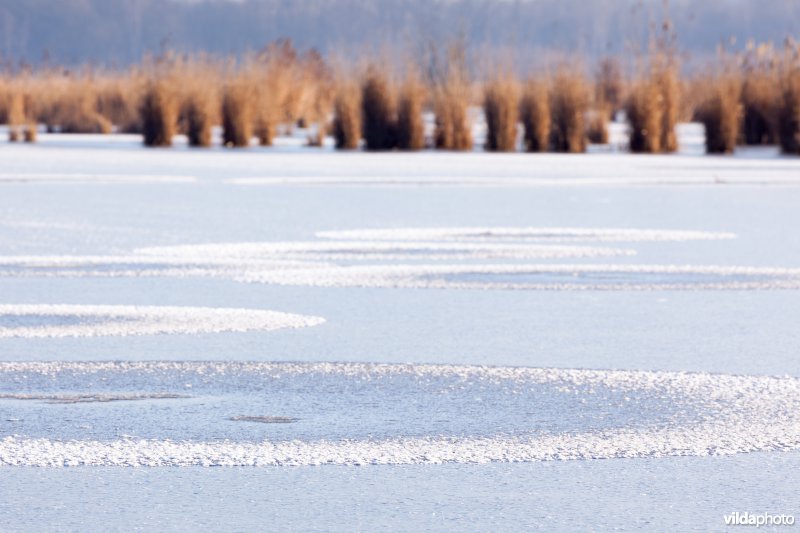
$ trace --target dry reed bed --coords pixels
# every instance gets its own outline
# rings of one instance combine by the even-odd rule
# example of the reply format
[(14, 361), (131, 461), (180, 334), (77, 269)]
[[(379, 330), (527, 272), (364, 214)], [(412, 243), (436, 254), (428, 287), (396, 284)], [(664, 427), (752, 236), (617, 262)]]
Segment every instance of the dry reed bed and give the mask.
[(775, 117), (774, 121), (777, 125), (777, 140), (784, 154), (800, 155), (800, 46), (792, 43), (787, 43), (778, 66), (778, 96), (775, 108)]
[(362, 85), (362, 132), (365, 143), (365, 148), (370, 151), (391, 150), (395, 148), (397, 143), (397, 120), (395, 92), (386, 72), (375, 65), (371, 65), (366, 72)]
[(418, 72), (415, 67), (408, 67), (405, 77), (398, 91), (397, 118), (397, 149), (410, 151), (424, 149), (426, 144), (424, 119), (423, 115), (427, 99), (427, 92)]
[(587, 118), (587, 137), (590, 142), (596, 144), (607, 144), (609, 140), (608, 122), (614, 119), (618, 111), (622, 110), (625, 97), (625, 83), (621, 65), (618, 59), (611, 57), (607, 57), (600, 60), (595, 75), (593, 97), (590, 113)]
[(474, 148), (472, 121), (469, 113), (470, 107), (475, 102), (473, 80), (470, 74), (466, 50), (462, 43), (454, 43), (442, 54), (434, 49), (428, 74), (434, 117), (433, 147), (437, 149), (456, 151), (468, 151)]
[(348, 78), (337, 81), (335, 91), (334, 108), (333, 133), (336, 149), (353, 150), (358, 148), (361, 140), (362, 122), (361, 112), (362, 102), (362, 91), (358, 82)]
[(705, 126), (705, 141), (707, 153), (720, 154), (731, 154), (735, 150), (741, 127), (741, 78), (733, 73), (725, 72), (705, 81), (706, 95), (695, 113), (695, 119)]
[(554, 79), (550, 96), (551, 121), (550, 142), (552, 150), (556, 152), (578, 153), (585, 152), (587, 143), (586, 130), (586, 117), (589, 107), (589, 99), (588, 86), (585, 79), (580, 73), (566, 70), (557, 73)]
[(750, 42), (741, 59), (742, 81), (742, 90), (741, 97), (743, 120), (741, 134), (741, 142), (748, 145), (775, 144), (777, 137), (776, 113), (779, 97), (779, 88), (780, 82), (778, 70), (778, 59), (773, 48), (766, 45), (756, 46)]
[(517, 149), (517, 134), (519, 118), (519, 84), (515, 77), (506, 74), (494, 77), (485, 85), (483, 106), (487, 129), (485, 148), (489, 151), (511, 152)]
[(524, 149), (528, 152), (544, 152), (549, 149), (551, 120), (549, 98), (549, 89), (545, 81), (530, 79), (524, 84), (520, 106), (520, 115), (524, 133)]
[[(564, 68), (522, 80), (512, 69), (482, 77), (474, 74), (464, 48), (451, 47), (428, 65), (409, 64), (403, 69), (393, 68), (390, 61), (374, 61), (366, 69), (354, 63), (336, 73), (316, 51), (298, 51), (285, 39), (239, 60), (198, 55), (151, 58), (122, 72), (88, 68), (71, 71), (60, 69), (28, 70), (0, 75), (0, 121), (9, 125), (9, 139), (35, 141), (38, 124), (55, 133), (141, 133), (146, 146), (170, 146), (176, 133), (185, 133), (190, 146), (207, 147), (214, 144), (213, 127), (221, 124), (223, 146), (271, 145), (277, 135), (288, 133), (297, 126), (308, 128), (308, 145), (321, 146), (329, 134), (339, 149), (418, 150), (428, 147), (445, 150), (470, 150), (474, 148), (472, 113), (480, 107), (486, 120), (486, 151), (584, 152), (588, 143), (608, 143), (607, 123), (624, 109), (629, 125), (629, 147), (632, 152), (661, 153), (677, 151), (676, 123), (689, 117), (705, 124), (708, 153), (731, 153), (737, 144), (779, 144), (784, 153), (800, 154), (800, 55), (797, 44), (787, 43), (783, 50), (752, 45), (716, 74), (688, 78), (670, 53), (652, 52), (636, 75), (626, 79), (619, 60), (607, 57), (599, 62), (592, 79), (582, 69)], [(432, 136), (427, 138), (423, 116), (430, 111), (434, 117)]]
[(657, 53), (653, 56), (643, 72), (639, 73), (631, 84), (625, 106), (626, 115), (630, 125), (630, 150), (635, 153), (669, 153), (677, 151), (678, 147), (676, 129), (680, 107), (681, 87), (678, 67), (673, 58), (666, 54)]

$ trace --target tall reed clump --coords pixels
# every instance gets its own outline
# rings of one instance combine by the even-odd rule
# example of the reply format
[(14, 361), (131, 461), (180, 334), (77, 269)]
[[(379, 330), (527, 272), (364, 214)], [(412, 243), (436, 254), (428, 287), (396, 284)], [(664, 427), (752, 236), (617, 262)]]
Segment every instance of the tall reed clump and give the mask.
[(426, 94), (425, 88), (416, 70), (409, 67), (398, 94), (396, 134), (397, 132), (397, 147), (401, 150), (422, 150), (425, 146), (425, 130), (423, 116)]
[(177, 130), (178, 108), (176, 99), (169, 80), (162, 78), (152, 78), (147, 84), (143, 94), (139, 109), (144, 145), (150, 147), (167, 147), (172, 145), (172, 139)]
[(623, 108), (625, 87), (620, 61), (616, 58), (610, 57), (606, 57), (601, 59), (596, 72), (594, 102), (595, 100), (595, 109), (607, 112), (604, 119), (608, 120), (613, 119), (614, 115)]
[(708, 80), (705, 85), (707, 94), (696, 111), (695, 119), (703, 124), (705, 128), (705, 143), (707, 153), (722, 154), (730, 154), (734, 151), (740, 131), (741, 111), (740, 99), (741, 95), (741, 80), (738, 73), (728, 71)]
[[(303, 82), (299, 54), (290, 39), (280, 39), (267, 47), (267, 68), (265, 72), (269, 94), (265, 95), (267, 99), (266, 104), (276, 115), (270, 119), (274, 121), (274, 127), (277, 132), (277, 125), (283, 123), (288, 127), (290, 132), (294, 124), (300, 118), (308, 90)], [(265, 144), (261, 132), (257, 131), (261, 144)]]
[(37, 125), (34, 117), (33, 100), (32, 95), (23, 87), (21, 81), (12, 86), (9, 92), (8, 99), (7, 118), (9, 130), (9, 141), (14, 142), (23, 141), (31, 143), (36, 141), (37, 133)]
[(220, 67), (204, 57), (200, 57), (187, 60), (180, 67), (177, 76), (179, 80), (181, 93), (180, 113), (179, 118), (180, 129), (186, 134), (189, 146), (196, 147), (209, 147), (212, 143), (212, 126), (219, 121), (219, 96), (218, 92)]
[(621, 109), (624, 87), (620, 63), (616, 58), (606, 57), (601, 60), (596, 71), (592, 108), (588, 116), (587, 135), (589, 142), (596, 144), (607, 144), (609, 140), (608, 121), (613, 119), (617, 112)]
[(526, 82), (523, 89), (520, 107), (520, 114), (524, 132), (524, 147), (527, 152), (544, 152), (548, 150), (550, 141), (551, 117), (549, 101), (549, 91), (546, 83), (531, 79)]
[(279, 52), (274, 54), (278, 59), (279, 69), (283, 82), (283, 93), (279, 99), (279, 107), (280, 111), (279, 120), (289, 134), (295, 125), (306, 126), (309, 118), (309, 110), (314, 96), (316, 80), (312, 77), (319, 63), (325, 64), (317, 51), (313, 49), (299, 53), (294, 47), (290, 39), (281, 39), (271, 46)]
[(24, 97), (18, 91), (12, 90), (8, 96), (8, 101), (7, 120), (9, 128), (9, 142), (17, 142), (22, 140), (24, 127), (26, 123)]
[(73, 82), (71, 75), (47, 69), (37, 72), (30, 71), (23, 76), (25, 97), (29, 102), (35, 102), (35, 110), (27, 109), (26, 112), (35, 122), (44, 124), (48, 132), (57, 131), (59, 127), (58, 120), (59, 111), (63, 108), (65, 103), (71, 106), (77, 103), (71, 100), (66, 102), (65, 96)]
[(460, 151), (473, 150), (472, 124), (469, 115), (469, 108), (472, 98), (472, 89), (466, 61), (466, 46), (462, 43), (456, 43), (450, 47), (444, 60), (434, 51), (433, 63), (430, 69), (434, 112), (435, 116), (434, 144), (437, 149)]
[(783, 154), (800, 155), (800, 48), (790, 43), (785, 51), (781, 64), (779, 91), (779, 96), (776, 108), (777, 120), (777, 130), (779, 143)]
[(351, 79), (341, 78), (337, 81), (335, 92), (334, 105), (333, 133), (336, 148), (350, 150), (358, 148), (361, 140), (362, 127), (361, 122), (361, 87)]
[(681, 87), (676, 67), (670, 59), (657, 58), (649, 73), (633, 82), (625, 108), (630, 128), (630, 151), (637, 153), (674, 153), (678, 148), (676, 128), (679, 116)]
[(434, 143), (436, 148), (445, 150), (466, 151), (473, 149), (473, 141), (471, 123), (468, 113), (469, 102), (465, 85), (451, 83), (438, 87), (435, 92), (434, 101), (435, 124)]
[(664, 56), (661, 61), (657, 62), (653, 75), (655, 83), (659, 91), (659, 101), (661, 109), (660, 147), (662, 152), (671, 153), (678, 150), (678, 143), (676, 127), (678, 122), (680, 106), (680, 99), (681, 85), (677, 66), (670, 56)]
[(589, 104), (589, 96), (587, 83), (583, 75), (574, 71), (562, 70), (556, 74), (552, 84), (550, 96), (551, 122), (551, 148), (556, 152), (579, 153), (586, 151), (586, 132), (585, 119)]
[(630, 150), (634, 152), (657, 153), (661, 152), (668, 153), (677, 151), (678, 143), (676, 127), (681, 113), (681, 83), (679, 72), (677, 45), (677, 38), (670, 20), (664, 20), (659, 34), (651, 36), (650, 50), (647, 64), (631, 89), (625, 107), (630, 126)]
[(123, 133), (138, 134), (142, 133), (142, 126), (139, 114), (138, 105), (141, 100), (147, 81), (141, 72), (134, 68), (126, 73), (114, 73), (102, 76), (95, 81), (96, 89), (97, 109), (98, 113), (112, 124), (116, 132)]
[(371, 151), (382, 150), (392, 150), (396, 145), (396, 116), (395, 105), (391, 83), (385, 73), (373, 65), (367, 71), (362, 86), (362, 113), (363, 118), (362, 129), (366, 149)]
[(588, 116), (587, 135), (589, 142), (596, 144), (607, 144), (609, 140), (608, 121), (613, 120), (617, 112), (621, 110), (624, 87), (619, 59), (605, 56), (599, 63), (595, 73), (593, 97), (591, 111)]
[(286, 40), (270, 44), (255, 57), (246, 60), (243, 70), (251, 86), (253, 132), (257, 139), (259, 144), (263, 146), (271, 146), (278, 131), (278, 126), (285, 117), (284, 107), (292, 89), (290, 79), (296, 58), (296, 53), (290, 41)]
[(316, 50), (312, 49), (300, 53), (294, 46), (290, 39), (280, 39), (270, 44), (257, 55), (257, 62), (261, 68), (256, 95), (258, 100), (255, 110), (255, 132), (261, 145), (269, 145), (281, 127), (288, 133), (297, 125), (307, 128), (313, 121), (320, 130), (315, 138), (310, 139), (310, 144), (321, 144), (326, 116), (322, 117), (320, 111), (320, 103), (330, 105), (332, 97), (331, 75), (323, 58)]
[(742, 93), (743, 114), (742, 137), (743, 143), (749, 145), (776, 144), (775, 105), (778, 99), (777, 89), (779, 85), (768, 75), (745, 75)]
[(608, 119), (610, 112), (607, 104), (600, 102), (595, 102), (587, 117), (587, 128), (586, 135), (589, 142), (596, 144), (606, 144), (609, 142)]
[(270, 93), (259, 90), (256, 90), (256, 105), (254, 107), (255, 122), (253, 132), (260, 146), (272, 146), (275, 138), (278, 134), (278, 115), (275, 115), (270, 112), (272, 105), (270, 101)]
[(11, 91), (10, 88), (10, 84), (6, 78), (0, 75), (0, 124), (8, 124), (8, 115)]
[(47, 122), (51, 130), (55, 125), (61, 133), (84, 133), (107, 134), (112, 133), (112, 124), (110, 119), (102, 115), (98, 109), (99, 105), (97, 92), (93, 77), (67, 79), (65, 88), (58, 99), (52, 113)]
[(303, 110), (303, 121), (306, 127), (314, 129), (309, 135), (308, 142), (309, 146), (322, 146), (329, 126), (328, 124), (334, 97), (334, 82), (332, 72), (320, 54), (313, 50), (304, 56), (302, 65), (303, 77), (303, 84), (310, 91), (306, 106)]
[(661, 149), (661, 132), (663, 108), (661, 104), (660, 89), (653, 79), (645, 77), (637, 80), (633, 83), (628, 95), (625, 110), (629, 126), (629, 146), (632, 153), (659, 153)]
[(667, 153), (677, 152), (678, 148), (678, 141), (676, 128), (679, 118), (681, 107), (680, 99), (681, 93), (681, 84), (678, 60), (677, 36), (670, 18), (665, 18), (661, 25), (661, 32), (651, 40), (650, 63), (650, 75), (658, 90), (658, 101), (661, 108), (660, 143), (660, 151)]
[(215, 110), (217, 99), (213, 93), (197, 89), (192, 91), (185, 95), (181, 110), (181, 115), (189, 146), (198, 147), (209, 147), (212, 143), (212, 130), (216, 114)]
[(512, 152), (516, 150), (519, 113), (519, 105), (520, 91), (518, 82), (510, 73), (500, 76), (496, 76), (488, 82), (484, 89), (483, 107), (486, 121), (487, 131), (485, 148), (490, 151)]
[(223, 145), (227, 147), (249, 147), (253, 134), (253, 113), (254, 91), (252, 84), (247, 75), (240, 73), (226, 84), (223, 93), (221, 109), (223, 133)]
[(742, 85), (741, 100), (743, 111), (741, 141), (748, 145), (775, 144), (777, 139), (776, 106), (779, 99), (780, 82), (778, 68), (779, 59), (771, 45), (759, 45), (749, 42), (746, 50), (741, 59), (743, 81)]

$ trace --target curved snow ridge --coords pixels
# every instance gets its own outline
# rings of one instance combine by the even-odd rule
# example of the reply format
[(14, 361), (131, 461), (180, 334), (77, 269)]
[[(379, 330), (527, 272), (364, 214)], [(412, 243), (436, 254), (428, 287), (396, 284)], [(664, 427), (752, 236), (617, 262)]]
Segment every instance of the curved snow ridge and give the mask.
[(194, 183), (198, 181), (195, 176), (173, 175), (133, 174), (73, 173), (0, 173), (0, 183), (7, 182), (21, 183), (32, 182), (86, 184), (139, 183)]
[(284, 258), (246, 259), (222, 255), (201, 257), (157, 256), (141, 256), (66, 255), (62, 256), (0, 256), (0, 277), (206, 277), (217, 277), (230, 278), (241, 272), (251, 270), (273, 270), (307, 268), (323, 268), (330, 265), (323, 262), (300, 261)]
[[(613, 186), (628, 185), (661, 186), (734, 185), (759, 185), (798, 186), (795, 174), (774, 168), (770, 177), (755, 177), (750, 173), (735, 170), (720, 178), (718, 171), (705, 170), (693, 171), (686, 169), (659, 169), (645, 168), (633, 169), (635, 175), (626, 176), (584, 177), (588, 173), (597, 172), (597, 167), (580, 170), (565, 169), (566, 175), (560, 177), (544, 176), (529, 175), (525, 176), (448, 176), (444, 175), (424, 176), (416, 174), (389, 176), (302, 176), (280, 177), (244, 177), (224, 179), (223, 183), (239, 186), (388, 186), (439, 187), (495, 187), (534, 188), (586, 186)], [(651, 174), (642, 178), (644, 172)]]
[[(464, 186), (487, 187), (503, 186), (522, 187), (555, 186), (572, 185), (580, 183), (587, 183), (582, 177), (575, 180), (519, 177), (477, 176), (448, 176), (444, 175), (432, 176), (406, 175), (390, 176), (351, 176), (303, 176), (281, 177), (242, 177), (225, 179), (222, 183), (240, 186), (280, 186), (289, 185), (312, 186), (395, 186)], [(588, 183), (601, 183), (605, 184), (620, 183), (619, 180), (604, 180), (599, 182), (592, 181)]]
[(406, 376), (425, 381), (434, 378), (455, 378), (466, 381), (477, 381), (527, 383), (565, 383), (578, 386), (600, 386), (620, 390), (664, 390), (676, 395), (680, 394), (696, 396), (701, 392), (704, 398), (728, 398), (753, 397), (772, 402), (789, 396), (800, 403), (800, 378), (785, 376), (756, 376), (668, 371), (581, 369), (502, 366), (403, 363), (215, 361), (0, 361), (0, 375), (21, 374), (38, 374), (46, 376), (98, 374), (160, 374), (174, 373), (231, 379), (239, 374), (272, 377), (330, 375), (353, 379), (368, 380)]
[[(200, 256), (198, 255), (186, 257), (178, 252), (154, 256), (154, 254), (144, 255), (69, 255), (39, 256), (35, 255), (15, 256), (0, 256), (0, 266), (55, 267), (104, 266), (110, 265), (161, 266), (202, 266), (206, 265), (223, 266), (240, 266), (242, 257), (224, 254)], [(318, 262), (299, 261), (290, 259), (277, 259), (270, 256), (262, 260), (256, 261), (255, 264), (271, 268), (295, 268), (299, 266), (317, 266)], [(174, 248), (182, 248), (182, 246), (163, 248), (167, 250)], [(249, 257), (254, 260), (258, 257)]]
[(672, 230), (613, 228), (506, 227), (423, 227), (415, 228), (363, 229), (316, 232), (316, 236), (321, 238), (345, 240), (511, 240), (540, 240), (552, 242), (580, 241), (621, 242), (715, 240), (735, 239), (737, 235), (733, 233), (686, 230)]
[(759, 451), (784, 451), (800, 449), (800, 426), (795, 420), (793, 425), (766, 423), (744, 427), (721, 423), (710, 423), (688, 428), (625, 430), (572, 434), (545, 435), (532, 438), (506, 437), (437, 437), (376, 440), (252, 442), (206, 442), (130, 439), (110, 441), (64, 441), (10, 437), (0, 440), (0, 466), (29, 466), (52, 467), (81, 466), (255, 466), (364, 465), (395, 465), (455, 463), (480, 464), (495, 462), (535, 462), (561, 460), (729, 455)]
[[(182, 334), (214, 333), (221, 332), (268, 331), (285, 328), (297, 328), (313, 326), (324, 322), (324, 318), (264, 310), (227, 308), (146, 306), (89, 305), (48, 305), (44, 304), (22, 305), (0, 305), (0, 324), (10, 324), (0, 326), (0, 338), (46, 338)], [(27, 325), (31, 320), (38, 322), (35, 326)]]
[(114, 394), (101, 393), (83, 394), (45, 394), (23, 393), (0, 393), (0, 399), (5, 399), (31, 401), (43, 401), (50, 404), (102, 403), (121, 401), (152, 400), (167, 399), (176, 399), (187, 398), (188, 396), (171, 393), (146, 393)]
[(493, 259), (497, 258), (514, 259), (628, 256), (637, 254), (634, 250), (616, 248), (517, 243), (479, 243), (409, 241), (403, 242), (350, 241), (272, 242), (214, 243), (207, 244), (153, 247), (137, 249), (135, 253), (149, 256), (201, 261), (234, 258), (249, 260), (259, 259), (308, 260), (397, 260), (420, 259), (428, 260)]
[(800, 288), (800, 269), (734, 266), (700, 266), (661, 264), (647, 265), (625, 264), (493, 264), (489, 265), (427, 264), (404, 264), (400, 265), (369, 265), (335, 266), (327, 268), (248, 272), (235, 277), (238, 281), (290, 285), (334, 287), (473, 289), (537, 290), (759, 290)]
[[(471, 383), (482, 380), (553, 384), (558, 390), (590, 401), (606, 387), (619, 393), (642, 390), (674, 402), (701, 401), (704, 407), (699, 417), (689, 420), (636, 421), (632, 426), (564, 431), (542, 431), (535, 433), (450, 436), (435, 434), (418, 436), (390, 435), (380, 438), (323, 439), (256, 441), (216, 440), (212, 441), (128, 438), (77, 440), (10, 436), (0, 440), (0, 466), (256, 466), (474, 463), (624, 458), (726, 455), (757, 451), (800, 450), (800, 379), (792, 377), (741, 376), (700, 373), (437, 365), (341, 363), (134, 362), (25, 362), (0, 364), (0, 372), (13, 379), (13, 373), (40, 373), (57, 380), (69, 373), (113, 372), (196, 373), (205, 380), (217, 377), (231, 384), (241, 372), (283, 377), (289, 374), (335, 373), (350, 378), (370, 380), (406, 375), (425, 381), (436, 376), (456, 377)], [(581, 384), (581, 390), (568, 387)]]

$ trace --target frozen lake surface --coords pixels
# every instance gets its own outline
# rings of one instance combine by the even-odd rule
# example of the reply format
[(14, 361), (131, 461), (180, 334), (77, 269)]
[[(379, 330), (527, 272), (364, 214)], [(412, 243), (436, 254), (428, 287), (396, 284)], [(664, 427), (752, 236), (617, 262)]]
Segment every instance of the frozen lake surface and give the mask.
[(240, 152), (139, 149), (135, 137), (44, 136), (37, 146), (0, 145), (0, 476), (0, 513), (8, 530), (80, 530), (94, 527), (252, 530), (272, 523), (295, 529), (376, 529), (403, 524), (403, 528), (722, 530), (723, 516), (734, 511), (798, 513), (800, 450), (800, 233), (800, 160), (777, 157), (770, 149), (744, 152), (732, 158), (699, 157), (689, 145), (679, 156), (474, 154), (344, 154), (286, 145)]

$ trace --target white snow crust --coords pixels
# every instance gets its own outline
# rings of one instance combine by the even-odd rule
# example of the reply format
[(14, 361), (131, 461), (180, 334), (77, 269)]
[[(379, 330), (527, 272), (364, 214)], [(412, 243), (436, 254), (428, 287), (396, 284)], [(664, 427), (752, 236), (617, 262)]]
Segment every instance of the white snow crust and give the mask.
[(477, 437), (432, 435), (409, 437), (401, 435), (385, 439), (248, 441), (178, 441), (162, 439), (67, 440), (10, 436), (0, 440), (0, 465), (57, 467), (87, 465), (108, 466), (249, 466), (414, 464), (516, 462), (681, 456), (713, 456), (752, 452), (800, 449), (800, 378), (721, 375), (701, 373), (433, 365), (409, 365), (341, 363), (135, 362), (76, 363), (66, 362), (0, 363), (0, 373), (20, 372), (56, 375), (60, 372), (160, 372), (176, 370), (204, 375), (247, 372), (286, 376), (325, 373), (370, 380), (397, 375), (412, 375), (420, 378), (442, 376), (520, 383), (549, 383), (557, 385), (574, 385), (607, 387), (622, 391), (647, 391), (679, 401), (698, 399), (710, 406), (706, 414), (695, 422), (649, 426), (646, 421), (632, 427), (527, 436), (499, 435)]
[(285, 328), (299, 328), (317, 325), (324, 322), (323, 318), (263, 310), (226, 308), (147, 306), (92, 305), (0, 304), (0, 318), (5, 318), (4, 322), (17, 317), (39, 317), (44, 324), (35, 326), (23, 325), (0, 326), (0, 338), (20, 337), (25, 338), (47, 338), (178, 334), (188, 334), (222, 332), (240, 332), (256, 330), (267, 331)]

